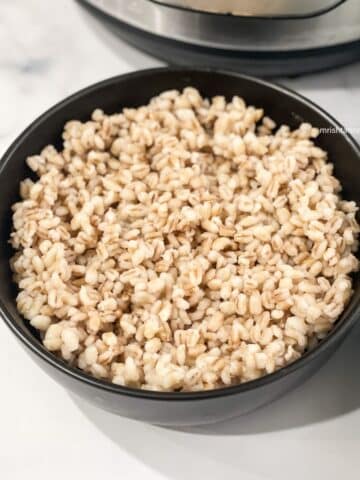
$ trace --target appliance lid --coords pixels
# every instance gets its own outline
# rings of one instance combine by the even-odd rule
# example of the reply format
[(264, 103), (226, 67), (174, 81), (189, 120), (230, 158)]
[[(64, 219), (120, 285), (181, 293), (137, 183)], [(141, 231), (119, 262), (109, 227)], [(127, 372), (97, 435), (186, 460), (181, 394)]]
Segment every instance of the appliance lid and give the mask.
[(259, 17), (266, 17), (305, 18), (323, 14), (335, 8), (347, 0), (303, 0), (299, 1), (289, 0), (151, 0), (151, 1), (172, 7), (194, 10), (200, 12), (204, 12), (218, 14), (228, 14), (240, 16)]

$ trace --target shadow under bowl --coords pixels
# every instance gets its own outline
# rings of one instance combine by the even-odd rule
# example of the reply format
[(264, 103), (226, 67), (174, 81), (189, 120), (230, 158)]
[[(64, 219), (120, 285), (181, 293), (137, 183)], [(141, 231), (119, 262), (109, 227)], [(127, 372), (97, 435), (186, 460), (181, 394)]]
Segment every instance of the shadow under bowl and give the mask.
[(244, 384), (203, 392), (155, 392), (118, 386), (92, 377), (78, 369), (71, 367), (44, 348), (35, 332), (16, 310), (16, 287), (12, 281), (9, 260), (13, 253), (8, 243), (11, 229), (11, 205), (19, 199), (18, 193), (20, 181), (32, 174), (24, 162), (27, 156), (39, 153), (44, 146), (52, 144), (61, 149), (61, 134), (65, 123), (71, 119), (87, 120), (95, 108), (101, 108), (107, 113), (119, 112), (123, 107), (136, 107), (148, 103), (150, 98), (168, 89), (181, 89), (190, 85), (200, 90), (203, 96), (225, 95), (229, 99), (236, 94), (243, 97), (247, 103), (264, 108), (265, 112), (279, 124), (286, 124), (294, 128), (307, 121), (324, 132), (317, 138), (317, 144), (329, 153), (329, 159), (335, 166), (335, 173), (342, 183), (344, 198), (360, 203), (359, 146), (338, 122), (320, 108), (301, 96), (283, 87), (243, 75), (206, 69), (158, 68), (115, 77), (96, 84), (78, 92), (56, 105), (32, 123), (14, 142), (2, 158), (0, 164), (0, 314), (25, 349), (42, 369), (71, 392), (104, 409), (123, 416), (156, 424), (181, 426), (211, 423), (244, 414), (270, 402), (296, 386), (317, 371), (339, 346), (359, 317), (360, 307), (359, 275), (354, 275), (354, 293), (349, 303), (330, 334), (315, 348), (290, 365), (262, 378)]

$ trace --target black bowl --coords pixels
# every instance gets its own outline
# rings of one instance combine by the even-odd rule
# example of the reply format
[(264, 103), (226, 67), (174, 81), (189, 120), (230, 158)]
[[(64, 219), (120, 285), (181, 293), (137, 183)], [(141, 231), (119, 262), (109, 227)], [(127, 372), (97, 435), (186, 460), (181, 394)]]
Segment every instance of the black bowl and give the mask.
[(264, 108), (266, 113), (279, 124), (284, 123), (294, 128), (304, 121), (312, 123), (315, 127), (331, 130), (320, 135), (317, 141), (318, 145), (329, 152), (330, 161), (335, 164), (336, 174), (342, 183), (344, 198), (360, 202), (359, 147), (337, 122), (321, 109), (306, 99), (282, 87), (257, 79), (237, 74), (206, 70), (194, 70), (161, 68), (119, 76), (96, 84), (75, 94), (53, 107), (39, 118), (19, 136), (5, 154), (0, 163), (0, 223), (1, 227), (0, 272), (0, 312), (4, 320), (29, 354), (47, 373), (71, 392), (105, 409), (123, 416), (158, 424), (171, 425), (188, 425), (214, 422), (249, 412), (271, 401), (299, 384), (318, 370), (321, 365), (330, 357), (354, 325), (359, 315), (360, 307), (359, 275), (354, 275), (354, 293), (350, 302), (331, 333), (314, 349), (290, 365), (262, 378), (239, 385), (209, 391), (189, 393), (154, 392), (117, 386), (94, 378), (79, 370), (71, 367), (45, 349), (34, 331), (16, 310), (16, 288), (11, 279), (9, 260), (12, 253), (8, 240), (11, 228), (11, 206), (18, 198), (19, 182), (31, 173), (25, 163), (26, 156), (38, 153), (47, 144), (61, 145), (61, 134), (64, 123), (70, 119), (87, 119), (95, 108), (99, 107), (110, 113), (119, 111), (126, 106), (139, 106), (147, 103), (150, 98), (167, 89), (179, 89), (191, 85), (199, 89), (204, 96), (225, 95), (229, 98), (236, 94), (245, 98), (247, 102)]

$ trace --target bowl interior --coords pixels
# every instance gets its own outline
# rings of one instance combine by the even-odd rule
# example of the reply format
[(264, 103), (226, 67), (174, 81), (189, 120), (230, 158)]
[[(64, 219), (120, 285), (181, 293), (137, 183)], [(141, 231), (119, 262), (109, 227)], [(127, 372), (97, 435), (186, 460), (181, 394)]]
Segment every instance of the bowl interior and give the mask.
[[(199, 71), (175, 69), (157, 69), (116, 77), (102, 82), (77, 93), (55, 106), (35, 121), (13, 144), (6, 153), (0, 163), (0, 305), (8, 322), (12, 324), (20, 337), (30, 342), (37, 351), (42, 351), (47, 358), (51, 355), (43, 348), (36, 333), (18, 313), (16, 309), (16, 287), (12, 281), (9, 260), (12, 254), (8, 241), (11, 229), (11, 205), (18, 200), (19, 182), (31, 174), (25, 163), (26, 156), (38, 153), (45, 145), (52, 144), (61, 149), (61, 135), (64, 124), (71, 119), (87, 120), (95, 108), (101, 108), (107, 113), (119, 112), (123, 107), (136, 107), (147, 103), (150, 98), (167, 89), (181, 89), (187, 86), (193, 86), (199, 89), (203, 96), (225, 95), (229, 99), (235, 95), (242, 96), (248, 104), (264, 108), (266, 114), (275, 120), (278, 125), (287, 124), (293, 129), (303, 122), (310, 122), (313, 126), (324, 129), (332, 129), (332, 133), (321, 134), (316, 143), (322, 148), (329, 152), (329, 160), (335, 164), (335, 173), (343, 185), (343, 197), (360, 203), (359, 149), (351, 137), (339, 131), (340, 125), (320, 109), (305, 99), (280, 87), (241, 75), (209, 71)], [(360, 301), (359, 274), (354, 277), (354, 295), (329, 337), (333, 335), (346, 323), (355, 321), (354, 315), (348, 315)]]

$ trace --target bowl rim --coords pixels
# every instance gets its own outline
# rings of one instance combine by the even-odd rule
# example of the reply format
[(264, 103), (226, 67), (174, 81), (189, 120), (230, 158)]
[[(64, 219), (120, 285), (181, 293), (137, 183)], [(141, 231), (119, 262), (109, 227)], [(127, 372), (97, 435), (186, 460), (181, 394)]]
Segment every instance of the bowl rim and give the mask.
[[(345, 316), (323, 340), (313, 349), (307, 352), (290, 364), (262, 377), (242, 383), (210, 390), (183, 392), (171, 392), (155, 391), (118, 385), (105, 380), (98, 379), (76, 367), (69, 365), (63, 360), (47, 350), (28, 330), (26, 335), (13, 319), (1, 297), (0, 291), (0, 315), (5, 323), (15, 335), (31, 352), (61, 373), (88, 386), (100, 390), (127, 396), (152, 400), (169, 401), (186, 401), (201, 400), (239, 394), (264, 386), (282, 379), (308, 364), (314, 359), (320, 356), (326, 349), (336, 345), (353, 326), (360, 314), (360, 299), (353, 304), (350, 309), (348, 305), (341, 317)], [(241, 79), (255, 84), (260, 87), (270, 88), (305, 105), (321, 116), (335, 128), (337, 133), (350, 145), (360, 159), (360, 147), (353, 137), (339, 122), (320, 106), (302, 95), (289, 88), (279, 84), (248, 75), (227, 70), (204, 67), (157, 67), (148, 69), (142, 69), (118, 75), (99, 81), (79, 90), (53, 105), (37, 118), (16, 137), (0, 159), (0, 177), (5, 166), (9, 162), (23, 140), (32, 134), (35, 129), (55, 113), (76, 100), (103, 87), (108, 87), (120, 81), (126, 81), (161, 74), (175, 73), (184, 74), (213, 74)]]

